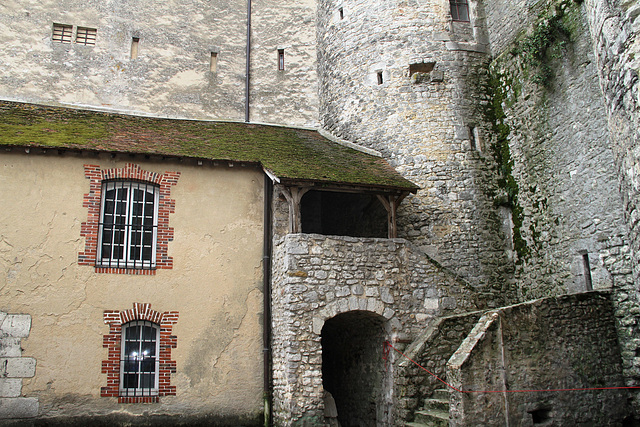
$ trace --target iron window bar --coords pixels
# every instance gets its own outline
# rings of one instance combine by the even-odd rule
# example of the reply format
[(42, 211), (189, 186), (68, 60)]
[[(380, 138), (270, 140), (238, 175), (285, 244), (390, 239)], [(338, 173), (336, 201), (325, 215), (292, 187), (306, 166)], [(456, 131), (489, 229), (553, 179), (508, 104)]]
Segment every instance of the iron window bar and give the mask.
[(132, 321), (122, 326), (122, 353), (120, 363), (120, 385), (119, 396), (124, 397), (134, 397), (157, 396), (159, 387), (159, 336), (160, 326), (150, 321)]
[(101, 267), (143, 269), (154, 269), (156, 264), (156, 248), (158, 224), (158, 209), (159, 187), (153, 184), (129, 181), (108, 181), (103, 184), (101, 209), (99, 227), (98, 255), (96, 259), (96, 266)]

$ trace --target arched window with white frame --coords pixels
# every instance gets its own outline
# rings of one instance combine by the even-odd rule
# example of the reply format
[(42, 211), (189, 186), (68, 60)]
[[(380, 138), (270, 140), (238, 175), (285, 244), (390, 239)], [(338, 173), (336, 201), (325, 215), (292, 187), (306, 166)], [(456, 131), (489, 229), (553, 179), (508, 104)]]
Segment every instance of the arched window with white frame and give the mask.
[(120, 388), (120, 396), (130, 397), (149, 396), (157, 396), (159, 387), (159, 354), (160, 326), (152, 322), (137, 320), (122, 325)]

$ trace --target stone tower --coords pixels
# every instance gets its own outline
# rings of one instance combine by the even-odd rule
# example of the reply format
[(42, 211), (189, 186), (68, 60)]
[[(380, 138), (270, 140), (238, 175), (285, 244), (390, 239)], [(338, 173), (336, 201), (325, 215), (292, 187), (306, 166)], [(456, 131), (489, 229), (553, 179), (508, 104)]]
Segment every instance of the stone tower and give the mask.
[(475, 286), (498, 306), (509, 298), (508, 282), (509, 260), (508, 230), (503, 232), (500, 211), (493, 206), (496, 194), (494, 162), (490, 152), (486, 110), (489, 100), (484, 95), (487, 83), (488, 43), (482, 8), (474, 3), (470, 4), (469, 19), (452, 20), (448, 2), (435, 0), (424, 2), (407, 1), (391, 2), (321, 0), (318, 7), (318, 46), (320, 113), (321, 125), (336, 135), (380, 152), (406, 177), (422, 188), (417, 195), (404, 202), (400, 215), (400, 235), (418, 244), (427, 254)]

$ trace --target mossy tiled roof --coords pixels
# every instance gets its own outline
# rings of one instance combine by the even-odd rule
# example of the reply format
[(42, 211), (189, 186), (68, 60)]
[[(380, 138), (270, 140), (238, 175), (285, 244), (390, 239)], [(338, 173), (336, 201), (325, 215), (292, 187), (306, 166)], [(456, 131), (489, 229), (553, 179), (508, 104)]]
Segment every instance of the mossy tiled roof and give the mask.
[(418, 188), (402, 177), (383, 159), (335, 143), (323, 137), (317, 131), (254, 124), (166, 119), (123, 115), (83, 110), (0, 101), (0, 145), (12, 146), (70, 149), (156, 155), (204, 159), (259, 163), (284, 182), (305, 181), (323, 185), (342, 184), (391, 190), (414, 191)]

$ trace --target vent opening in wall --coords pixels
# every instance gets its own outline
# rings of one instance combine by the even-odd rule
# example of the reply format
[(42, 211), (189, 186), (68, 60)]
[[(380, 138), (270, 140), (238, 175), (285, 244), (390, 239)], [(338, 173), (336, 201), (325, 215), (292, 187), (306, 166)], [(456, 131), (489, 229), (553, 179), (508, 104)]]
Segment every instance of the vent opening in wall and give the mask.
[(133, 37), (132, 39), (130, 57), (131, 59), (135, 59), (138, 57), (139, 43), (140, 39), (137, 37)]
[(93, 46), (96, 44), (97, 29), (93, 28), (82, 27), (78, 27), (76, 37), (76, 43), (84, 45)]
[(422, 63), (416, 63), (410, 64), (409, 68), (409, 72), (410, 76), (413, 76), (413, 74), (418, 73), (429, 73), (433, 70), (435, 66), (435, 62), (424, 62)]
[(550, 409), (546, 408), (539, 408), (541, 409), (531, 410), (533, 411), (528, 411), (531, 415), (533, 424), (541, 424), (551, 419), (550, 413)]
[(378, 85), (382, 85), (383, 83), (383, 73), (382, 71), (378, 71), (377, 74), (377, 83)]
[(338, 9), (339, 13), (339, 16), (340, 20), (344, 19), (344, 11), (342, 7)]
[(593, 289), (592, 282), (591, 272), (588, 253), (583, 253), (582, 255), (582, 259), (584, 275), (585, 290), (587, 291), (591, 291)]
[(54, 22), (53, 27), (52, 39), (54, 42), (65, 43), (71, 43), (72, 37), (72, 25), (58, 24)]
[(283, 70), (285, 69), (284, 54), (284, 49), (278, 49), (278, 70)]

